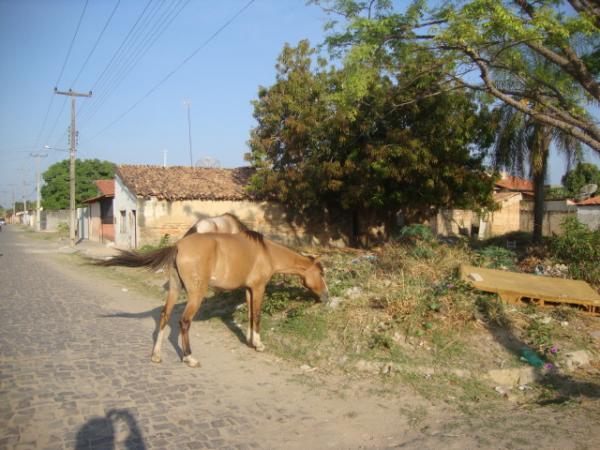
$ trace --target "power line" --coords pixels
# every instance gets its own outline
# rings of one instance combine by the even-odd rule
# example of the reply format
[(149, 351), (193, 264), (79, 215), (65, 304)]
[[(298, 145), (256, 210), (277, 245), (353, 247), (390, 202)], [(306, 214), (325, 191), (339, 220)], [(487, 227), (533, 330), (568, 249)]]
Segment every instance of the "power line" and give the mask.
[(103, 133), (114, 125), (124, 117), (142, 102), (154, 92), (177, 72), (199, 52), (204, 48), (247, 9), (248, 9), (255, 0), (251, 0), (241, 8), (223, 25), (189, 55), (170, 72), (164, 77), (128, 109), (102, 129), (91, 138), (86, 141), (87, 142), (91, 141), (99, 135)]
[(97, 85), (112, 64), (116, 57), (119, 53), (138, 24), (153, 0), (148, 0), (144, 8), (131, 28), (123, 40), (120, 46), (115, 52), (110, 60), (102, 72), (93, 84), (91, 90), (94, 92)]
[[(93, 91), (96, 92), (95, 98), (81, 109), (80, 116), (87, 114), (89, 110), (94, 108), (110, 89), (118, 73), (121, 73), (123, 67), (130, 63), (135, 52), (135, 47), (140, 38), (144, 35), (164, 3), (157, 2), (148, 10), (153, 0), (150, 0), (145, 6), (143, 11), (117, 51), (111, 59), (111, 63), (105, 68), (100, 76), (93, 85)], [(147, 15), (144, 14), (148, 11)], [(139, 26), (135, 26), (139, 23)]]
[(74, 81), (71, 83), (71, 87), (73, 87), (79, 78), (97, 47), (108, 26), (112, 19), (117, 9), (120, 4), (121, 0), (117, 0), (117, 1), (104, 26), (94, 44), (93, 47), (86, 58)]
[(89, 2), (89, 0), (86, 0), (85, 4), (79, 19), (74, 35), (71, 42), (66, 56), (58, 78), (54, 86), (58, 86), (62, 78), (62, 76), (74, 44), (76, 38), (86, 10)]
[[(86, 0), (84, 7), (81, 14), (73, 36), (66, 55), (64, 60), (58, 77), (55, 83), (57, 87), (61, 80), (67, 63), (69, 58), (83, 18), (88, 5), (89, 0)], [(54, 98), (54, 94), (52, 91), (48, 106), (43, 120), (42, 125), (37, 135), (35, 142), (35, 147), (38, 147), (40, 138), (46, 125), (53, 102)], [(63, 112), (61, 108), (61, 112), (59, 115)], [(63, 106), (64, 109), (64, 103)]]
[(174, 8), (165, 13), (160, 19), (156, 21), (152, 29), (148, 33), (144, 39), (134, 50), (134, 51), (127, 60), (127, 64), (123, 66), (121, 71), (113, 78), (113, 83), (105, 92), (102, 98), (98, 100), (92, 112), (88, 112), (87, 121), (103, 106), (106, 101), (133, 70), (144, 56), (166, 30), (174, 20), (188, 4), (191, 0), (180, 1), (179, 5), (176, 4), (178, 0), (174, 0), (171, 5)]

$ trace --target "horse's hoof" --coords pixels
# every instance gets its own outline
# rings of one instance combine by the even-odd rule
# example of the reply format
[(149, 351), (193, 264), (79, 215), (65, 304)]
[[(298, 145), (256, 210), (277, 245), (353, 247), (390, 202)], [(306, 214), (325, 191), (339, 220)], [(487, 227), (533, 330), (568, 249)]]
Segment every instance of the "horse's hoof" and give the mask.
[(258, 352), (262, 352), (266, 349), (265, 348), (264, 344), (261, 343), (255, 346), (255, 350)]
[(200, 365), (199, 361), (196, 360), (190, 356), (186, 356), (183, 358), (183, 362), (187, 364), (188, 366), (192, 368), (196, 368), (200, 367)]
[(155, 363), (161, 363), (162, 361), (160, 355), (153, 354), (151, 357), (151, 361)]

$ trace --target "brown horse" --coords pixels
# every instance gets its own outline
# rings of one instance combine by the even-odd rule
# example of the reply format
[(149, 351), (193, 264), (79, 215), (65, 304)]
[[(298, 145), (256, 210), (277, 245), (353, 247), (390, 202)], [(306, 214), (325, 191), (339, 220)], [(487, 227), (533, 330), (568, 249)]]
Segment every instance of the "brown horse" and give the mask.
[(146, 267), (156, 269), (160, 267), (169, 267), (169, 292), (160, 317), (157, 336), (152, 355), (152, 361), (161, 362), (160, 352), (165, 327), (168, 322), (175, 302), (183, 283), (188, 296), (188, 300), (180, 321), (180, 330), (183, 355), (183, 361), (191, 367), (196, 367), (200, 364), (191, 355), (189, 332), (192, 320), (199, 308), (209, 286), (226, 291), (245, 287), (248, 312), (248, 329), (246, 337), (248, 344), (258, 351), (263, 351), (264, 347), (260, 339), (260, 311), (266, 285), (274, 274), (279, 273), (296, 275), (300, 277), (304, 286), (317, 294), (325, 304), (328, 300), (328, 290), (325, 282), (323, 268), (318, 258), (302, 256), (284, 246), (263, 238), (261, 234), (243, 228), (241, 233), (233, 234), (190, 234), (172, 246), (142, 254), (130, 251), (122, 251), (119, 255), (97, 264), (107, 266), (120, 265), (134, 267)]

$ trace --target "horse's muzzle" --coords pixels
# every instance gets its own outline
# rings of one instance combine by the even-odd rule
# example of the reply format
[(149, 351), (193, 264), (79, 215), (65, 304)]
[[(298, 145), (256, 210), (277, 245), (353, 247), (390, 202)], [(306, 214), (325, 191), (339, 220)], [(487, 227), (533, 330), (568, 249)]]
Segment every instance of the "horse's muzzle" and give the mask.
[(325, 304), (327, 304), (329, 301), (329, 294), (328, 290), (325, 290), (320, 296), (320, 301)]

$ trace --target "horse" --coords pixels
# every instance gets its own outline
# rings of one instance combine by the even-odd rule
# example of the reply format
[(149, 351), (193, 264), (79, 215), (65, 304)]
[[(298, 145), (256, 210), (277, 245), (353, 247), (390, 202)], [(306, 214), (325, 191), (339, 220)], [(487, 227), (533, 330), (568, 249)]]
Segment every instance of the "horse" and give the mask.
[(282, 245), (267, 239), (260, 234), (243, 226), (237, 234), (201, 233), (189, 234), (173, 245), (145, 253), (123, 250), (113, 258), (95, 263), (102, 266), (146, 267), (152, 269), (169, 268), (169, 291), (161, 314), (151, 359), (155, 363), (161, 363), (161, 346), (165, 327), (169, 320), (176, 300), (182, 287), (187, 291), (188, 300), (179, 322), (183, 355), (181, 360), (190, 367), (199, 367), (199, 362), (191, 356), (189, 333), (191, 322), (200, 307), (209, 286), (222, 290), (245, 289), (248, 312), (248, 327), (245, 341), (258, 352), (265, 350), (260, 337), (260, 312), (266, 286), (274, 274), (289, 274), (299, 276), (304, 286), (320, 297), (321, 302), (327, 304), (329, 295), (324, 275), (324, 270), (319, 258), (312, 256), (303, 256)]
[(194, 233), (215, 233), (236, 234), (242, 231), (250, 231), (235, 215), (228, 213), (217, 216), (204, 218), (199, 220), (185, 233), (184, 237)]

